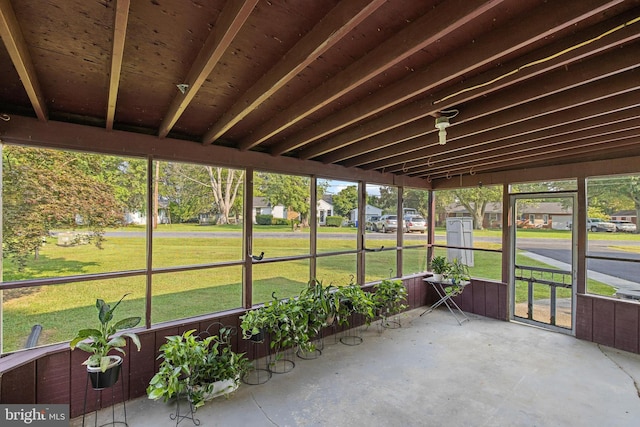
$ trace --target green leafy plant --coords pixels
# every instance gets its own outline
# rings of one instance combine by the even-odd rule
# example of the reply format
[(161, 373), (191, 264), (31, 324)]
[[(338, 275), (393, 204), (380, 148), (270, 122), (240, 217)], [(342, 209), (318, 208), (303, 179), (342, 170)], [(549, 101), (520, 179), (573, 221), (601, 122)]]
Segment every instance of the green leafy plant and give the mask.
[(310, 317), (310, 324), (318, 331), (323, 327), (331, 325), (334, 321), (338, 310), (339, 300), (339, 295), (336, 293), (337, 287), (330, 285), (324, 286), (321, 281), (311, 280), (308, 285), (301, 293), (298, 299), (304, 306)]
[(470, 281), (470, 274), (467, 266), (461, 262), (458, 258), (455, 258), (451, 264), (450, 263), (449, 269), (446, 276), (450, 279), (453, 284), (458, 284), (464, 281)]
[(468, 267), (456, 258), (450, 265), (449, 270), (447, 276), (453, 286), (448, 286), (445, 290), (449, 295), (455, 296), (461, 294), (464, 288), (462, 283), (470, 280), (470, 276), (469, 272)]
[(256, 335), (263, 331), (269, 333), (269, 342), (270, 348), (275, 349), (277, 353), (281, 348), (286, 348), (292, 346), (306, 346), (310, 339), (309, 326), (309, 314), (306, 310), (302, 302), (297, 299), (280, 300), (276, 297), (275, 292), (272, 295), (272, 300), (260, 308), (248, 311), (245, 315), (241, 316), (241, 328), (243, 332), (243, 338), (250, 339)]
[(399, 313), (408, 307), (406, 304), (408, 292), (401, 280), (394, 280), (386, 279), (375, 286), (375, 291), (372, 297), (378, 314), (385, 318)]
[(432, 261), (431, 264), (431, 268), (434, 274), (447, 274), (448, 271), (450, 266), (449, 262), (448, 262), (446, 257), (442, 256), (435, 256)]
[(363, 315), (367, 324), (370, 324), (371, 320), (375, 317), (375, 304), (370, 295), (363, 290), (360, 286), (356, 285), (340, 286), (336, 291), (338, 299), (339, 297), (338, 314), (338, 321), (341, 325), (349, 323), (349, 315), (352, 313), (357, 313)]
[[(101, 371), (105, 372), (111, 361), (109, 354), (112, 349), (124, 355), (125, 351), (123, 349), (126, 345), (126, 341), (125, 337), (129, 337), (136, 346), (139, 352), (140, 348), (140, 342), (139, 338), (135, 333), (127, 332), (117, 335), (116, 332), (137, 326), (141, 322), (141, 317), (130, 317), (114, 322), (113, 316), (116, 309), (122, 301), (129, 294), (125, 294), (120, 299), (112, 308), (103, 299), (96, 299), (96, 307), (98, 311), (98, 318), (100, 325), (100, 329), (83, 329), (77, 332), (76, 337), (69, 343), (72, 350), (77, 348), (91, 354), (82, 364), (94, 367), (100, 367)], [(84, 341), (91, 338), (89, 342)]]
[(240, 316), (241, 322), (240, 326), (242, 331), (242, 335), (244, 339), (253, 339), (260, 341), (263, 339), (256, 339), (260, 334), (264, 334), (273, 322), (272, 313), (267, 311), (264, 306), (259, 308), (247, 311), (244, 315)]
[(216, 388), (216, 382), (230, 380), (231, 389), (236, 389), (242, 376), (250, 368), (250, 363), (243, 353), (236, 353), (232, 351), (230, 344), (231, 329), (227, 328), (221, 328), (219, 334), (200, 339), (195, 333), (195, 329), (185, 331), (182, 335), (168, 336), (166, 342), (160, 348), (161, 354), (157, 357), (162, 360), (158, 371), (152, 378), (147, 389), (147, 394), (150, 399), (156, 400), (161, 398), (166, 401), (179, 394), (186, 393), (189, 399), (195, 408), (201, 407)]

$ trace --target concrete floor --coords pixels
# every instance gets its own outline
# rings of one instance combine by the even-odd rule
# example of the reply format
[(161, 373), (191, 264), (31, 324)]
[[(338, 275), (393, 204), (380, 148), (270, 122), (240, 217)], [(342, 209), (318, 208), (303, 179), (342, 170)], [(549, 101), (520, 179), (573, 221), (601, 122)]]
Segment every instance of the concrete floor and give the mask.
[[(471, 321), (459, 325), (445, 308), (441, 308), (420, 318), (421, 308), (401, 314), (402, 329), (381, 329), (378, 322), (361, 330), (362, 344), (350, 347), (327, 337), (322, 355), (314, 360), (295, 359), (295, 369), (285, 374), (275, 374), (263, 385), (242, 385), (231, 397), (214, 399), (195, 413), (202, 426), (558, 426), (640, 426), (640, 356), (578, 340), (570, 336), (519, 324), (504, 322), (471, 315)], [(176, 425), (168, 416), (175, 411), (175, 403), (153, 402), (144, 397), (126, 403), (129, 427)], [(111, 410), (99, 412), (98, 425), (111, 419)], [(115, 407), (116, 420), (121, 416), (122, 404)], [(81, 418), (72, 420), (71, 426), (79, 426), (83, 422)], [(192, 420), (183, 420), (179, 426), (193, 426)], [(92, 426), (95, 420), (92, 413), (85, 421)]]

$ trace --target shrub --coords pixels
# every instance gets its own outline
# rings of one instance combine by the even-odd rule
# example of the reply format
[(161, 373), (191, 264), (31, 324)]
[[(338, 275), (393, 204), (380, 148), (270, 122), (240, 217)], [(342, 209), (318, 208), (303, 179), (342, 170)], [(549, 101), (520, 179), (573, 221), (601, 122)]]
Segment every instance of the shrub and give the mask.
[(280, 218), (273, 218), (271, 224), (274, 225), (290, 225), (290, 221), (286, 219)]
[(273, 215), (261, 214), (257, 214), (256, 217), (256, 223), (259, 225), (272, 225), (273, 217)]
[(341, 227), (342, 223), (344, 219), (340, 216), (328, 216), (325, 222), (326, 226), (331, 227)]

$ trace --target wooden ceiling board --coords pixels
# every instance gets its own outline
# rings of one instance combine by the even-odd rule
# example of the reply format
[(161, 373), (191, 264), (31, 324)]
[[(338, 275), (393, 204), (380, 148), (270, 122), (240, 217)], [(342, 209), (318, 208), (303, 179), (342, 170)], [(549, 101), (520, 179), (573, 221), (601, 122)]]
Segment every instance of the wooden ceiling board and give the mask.
[(32, 107), (21, 81), (5, 47), (4, 44), (0, 44), (0, 75), (3, 76), (0, 80), (0, 113), (5, 112), (14, 111), (19, 108), (21, 110), (32, 110)]
[[(323, 16), (335, 2), (314, 2), (310, 4), (303, 2), (294, 2), (290, 4), (282, 1), (275, 2), (259, 2), (241, 30), (242, 36), (232, 44), (222, 58), (176, 125), (179, 130), (188, 127), (196, 129), (202, 135), (233, 105), (234, 101), (248, 90), (252, 86), (292, 48), (311, 28), (319, 16)], [(259, 110), (258, 116), (272, 111), (273, 106), (263, 105)], [(283, 26), (281, 22), (291, 20), (292, 16), (296, 17), (295, 25)], [(241, 130), (248, 125), (242, 123), (238, 126), (240, 134), (246, 134), (247, 130)]]
[[(180, 139), (199, 153), (207, 145), (223, 145), (241, 157), (249, 151), (269, 152), (280, 167), (306, 160), (342, 170), (393, 178), (394, 183), (432, 170), (430, 185), (437, 187), (454, 171), (469, 175), (474, 165), (486, 176), (545, 163), (563, 165), (595, 158), (622, 158), (636, 153), (640, 132), (629, 115), (639, 105), (640, 0), (567, 0), (554, 2), (538, 0), (354, 0), (348, 3), (335, 0), (263, 0), (232, 3), (226, 0), (132, 0), (127, 18), (116, 21), (127, 26), (119, 40), (123, 48), (120, 78), (110, 82), (116, 0), (0, 0), (3, 42), (0, 51), (0, 112), (54, 121), (78, 123), (111, 129), (107, 111), (108, 94), (117, 91), (110, 112), (115, 130)], [(451, 108), (460, 111), (447, 130), (447, 145), (439, 146), (433, 117)], [(345, 28), (330, 12), (344, 9), (346, 16), (363, 15)], [(177, 85), (195, 76), (197, 88), (182, 99)], [(220, 49), (211, 48), (211, 36), (227, 27), (227, 36)], [(224, 11), (239, 5), (244, 6), (232, 22)], [(518, 161), (502, 163), (511, 148), (518, 153)], [(613, 128), (620, 140), (604, 142)], [(335, 25), (340, 37), (331, 37), (330, 24)], [(87, 138), (87, 149), (98, 148)]]
[(215, 22), (223, 2), (213, 1), (152, 0), (131, 2), (123, 59), (118, 103), (116, 109), (116, 122), (121, 121), (126, 124), (154, 128), (159, 126), (173, 97), (178, 90), (177, 85), (183, 81)]

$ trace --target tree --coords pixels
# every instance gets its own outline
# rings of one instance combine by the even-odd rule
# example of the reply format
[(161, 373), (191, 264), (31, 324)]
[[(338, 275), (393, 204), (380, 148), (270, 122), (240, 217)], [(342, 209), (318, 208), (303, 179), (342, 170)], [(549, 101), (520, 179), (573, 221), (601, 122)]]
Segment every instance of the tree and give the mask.
[(397, 209), (398, 193), (398, 188), (389, 186), (380, 186), (380, 196), (378, 199), (378, 203), (377, 207), (381, 208), (385, 214), (392, 213), (396, 213)]
[(425, 219), (428, 215), (428, 197), (429, 193), (428, 190), (414, 189), (406, 189), (403, 199), (403, 207), (416, 209)]
[(74, 229), (81, 227), (87, 230), (87, 239), (99, 248), (104, 240), (104, 228), (121, 225), (123, 221), (123, 206), (116, 200), (114, 188), (102, 180), (98, 172), (101, 167), (101, 156), (7, 145), (3, 150), (3, 236), (4, 254), (12, 259), (21, 271), (26, 266), (28, 258), (31, 254), (37, 255), (44, 238), (55, 227), (66, 227)]
[(145, 212), (147, 203), (147, 161), (143, 159), (125, 158), (114, 156), (99, 156), (100, 169), (98, 172), (99, 179), (112, 186), (117, 201), (125, 208), (127, 212)]
[(483, 229), (483, 224), (484, 216), (488, 203), (495, 202), (500, 202), (502, 199), (502, 186), (486, 186), (488, 187), (467, 188), (445, 191), (441, 191), (437, 193), (438, 198), (458, 203), (466, 208), (473, 218), (475, 229)]
[(588, 180), (588, 200), (589, 214), (596, 210), (606, 213), (608, 218), (615, 211), (629, 209), (636, 211), (636, 218), (640, 218), (640, 176), (623, 176), (619, 177), (596, 179)]
[(204, 166), (175, 162), (157, 162), (156, 171), (160, 171), (158, 175), (158, 193), (155, 197), (157, 205), (161, 201), (167, 204), (172, 222), (183, 223), (193, 219), (203, 212), (208, 212), (212, 210), (213, 199), (210, 194), (208, 181)]
[[(308, 226), (308, 220), (310, 209), (310, 177), (265, 173), (260, 173), (259, 186), (260, 192), (269, 202), (272, 206), (283, 205), (289, 210), (300, 214), (300, 221), (303, 226)], [(318, 197), (321, 197), (324, 191), (323, 186), (318, 186)]]
[(244, 181), (244, 171), (239, 170), (174, 162), (162, 163), (162, 188), (159, 196), (169, 201), (169, 206), (172, 217), (184, 222), (196, 217), (201, 213), (210, 212), (218, 214), (217, 224), (224, 224), (228, 223), (234, 204), (238, 210), (237, 200)]
[(358, 204), (357, 186), (348, 186), (343, 189), (337, 194), (333, 196), (332, 200), (335, 214), (345, 217), (347, 217), (353, 209), (357, 208)]
[(244, 175), (244, 171), (231, 169), (215, 168), (208, 166), (206, 167), (209, 177), (209, 181), (215, 202), (221, 214), (217, 223), (228, 223), (231, 210), (235, 203), (240, 188), (243, 183)]

